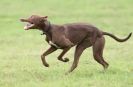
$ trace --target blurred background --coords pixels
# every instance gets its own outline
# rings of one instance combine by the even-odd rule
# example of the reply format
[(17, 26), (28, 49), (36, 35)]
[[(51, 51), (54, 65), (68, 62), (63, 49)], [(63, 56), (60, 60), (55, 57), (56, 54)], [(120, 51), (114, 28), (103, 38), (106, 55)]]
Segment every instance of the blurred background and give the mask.
[(60, 50), (48, 56), (47, 60), (51, 67), (49, 68), (44, 67), (41, 62), (40, 56), (49, 46), (45, 41), (45, 36), (42, 36), (40, 31), (33, 30), (31, 31), (25, 31), (23, 28), (25, 24), (19, 21), (20, 18), (26, 18), (34, 14), (38, 15), (47, 16), (49, 21), (54, 24), (60, 24), (78, 22), (83, 22), (90, 23), (96, 26), (100, 29), (114, 34), (119, 37), (123, 38), (133, 31), (133, 0), (12, 0), (14, 1), (8, 0), (0, 0), (0, 79), (0, 87), (60, 87), (108, 87), (133, 87), (133, 54), (132, 56), (133, 50), (133, 38), (131, 37), (127, 42), (123, 43), (119, 43), (115, 41), (109, 37), (106, 37), (106, 44), (104, 52), (105, 59), (109, 62), (110, 66), (108, 70), (104, 73), (101, 66), (93, 59), (92, 52), (91, 48), (86, 50), (82, 56), (78, 68), (71, 74), (65, 77), (64, 73), (68, 70), (71, 65), (73, 60), (74, 48), (69, 51), (66, 56), (70, 58), (70, 63), (63, 63), (57, 60), (57, 57), (61, 51)]

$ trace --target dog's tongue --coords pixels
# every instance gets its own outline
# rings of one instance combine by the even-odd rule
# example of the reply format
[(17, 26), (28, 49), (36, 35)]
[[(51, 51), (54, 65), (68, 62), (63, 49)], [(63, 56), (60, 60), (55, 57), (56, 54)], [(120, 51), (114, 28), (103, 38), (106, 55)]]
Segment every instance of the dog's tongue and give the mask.
[(25, 27), (24, 25), (24, 29), (27, 30), (28, 30), (27, 24)]
[(24, 25), (24, 29), (26, 30), (29, 30), (33, 25), (34, 27), (34, 24), (28, 23), (28, 25), (27, 23), (25, 27)]

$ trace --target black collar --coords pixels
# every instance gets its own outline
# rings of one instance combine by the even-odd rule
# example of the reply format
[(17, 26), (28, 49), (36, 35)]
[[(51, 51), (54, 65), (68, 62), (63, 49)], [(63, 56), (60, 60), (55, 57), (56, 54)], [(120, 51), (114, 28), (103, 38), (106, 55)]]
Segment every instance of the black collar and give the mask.
[(43, 35), (47, 33), (48, 33), (51, 28), (51, 24), (48, 20), (47, 23), (49, 24), (46, 25), (45, 30), (46, 31), (42, 30), (44, 32), (40, 35)]

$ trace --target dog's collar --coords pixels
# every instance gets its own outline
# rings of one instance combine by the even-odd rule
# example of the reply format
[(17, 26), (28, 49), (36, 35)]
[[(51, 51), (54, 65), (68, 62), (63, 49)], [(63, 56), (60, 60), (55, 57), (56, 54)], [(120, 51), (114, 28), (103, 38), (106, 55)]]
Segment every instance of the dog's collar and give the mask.
[(47, 25), (44, 32), (44, 29), (43, 32), (41, 35), (43, 35), (47, 33), (47, 31), (48, 33), (51, 28), (51, 24), (48, 20), (47, 23)]

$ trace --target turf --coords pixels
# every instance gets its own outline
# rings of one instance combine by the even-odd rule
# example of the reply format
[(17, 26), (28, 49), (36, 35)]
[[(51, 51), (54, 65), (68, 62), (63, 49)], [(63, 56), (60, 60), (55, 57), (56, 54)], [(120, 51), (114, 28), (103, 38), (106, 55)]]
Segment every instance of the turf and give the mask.
[(110, 32), (120, 37), (125, 37), (129, 32), (133, 32), (133, 9), (132, 11), (133, 5), (132, 6), (133, 0), (24, 0), (0, 0), (0, 60), (0, 87), (133, 87), (133, 38), (131, 37), (127, 42), (123, 43), (119, 43), (108, 37), (106, 37), (106, 44), (105, 48), (104, 53), (105, 60), (109, 62), (110, 65), (107, 71), (103, 71), (102, 66), (97, 63), (93, 58), (92, 53), (92, 48), (87, 49), (81, 57), (80, 62), (78, 67), (75, 71), (68, 75), (64, 75), (72, 64), (74, 52), (74, 48), (69, 51), (66, 56), (70, 58), (70, 62), (66, 63), (63, 63), (57, 60), (57, 57), (62, 50), (59, 50), (51, 55), (47, 56), (47, 60), (50, 65), (49, 68), (44, 67), (41, 62), (40, 56), (49, 46), (45, 41), (45, 36), (40, 36), (41, 32), (33, 30), (34, 31), (25, 31), (23, 28), (24, 24), (19, 21), (20, 18), (27, 17), (33, 14), (45, 15), (49, 15), (49, 20), (51, 23), (60, 24), (75, 22), (85, 22), (90, 23), (95, 25), (99, 28), (104, 31)]

